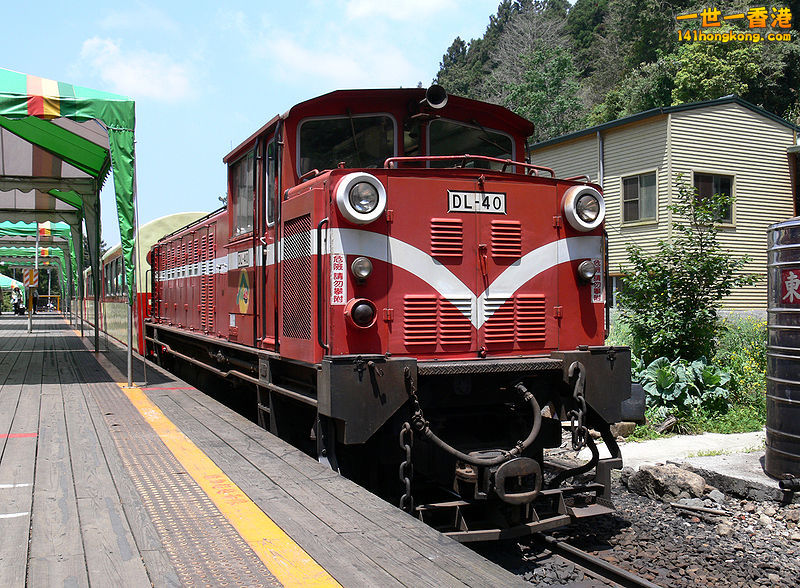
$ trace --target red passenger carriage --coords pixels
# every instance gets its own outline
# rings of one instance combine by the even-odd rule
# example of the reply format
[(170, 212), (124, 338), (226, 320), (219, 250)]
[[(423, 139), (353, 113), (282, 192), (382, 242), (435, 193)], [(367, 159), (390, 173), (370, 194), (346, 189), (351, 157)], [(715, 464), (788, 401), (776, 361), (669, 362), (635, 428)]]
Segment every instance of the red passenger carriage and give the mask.
[[(621, 404), (630, 396), (630, 357), (628, 349), (603, 347), (606, 324), (605, 288), (604, 203), (597, 186), (575, 179), (556, 179), (550, 170), (523, 162), (532, 124), (500, 106), (445, 95), (437, 86), (429, 89), (338, 91), (302, 103), (272, 120), (224, 158), (229, 170), (227, 207), (164, 238), (153, 248), (152, 321), (146, 326), (149, 352), (163, 360), (176, 357), (248, 386), (263, 426), (294, 443), (464, 541), (522, 534), (608, 511), (610, 469), (622, 466), (607, 424), (620, 420)], [(582, 469), (547, 463), (544, 450), (561, 445), (562, 421), (570, 421), (576, 443), (590, 445), (594, 458)], [(613, 456), (601, 460), (585, 429), (591, 426), (601, 431)], [(593, 481), (581, 476), (594, 469)]]

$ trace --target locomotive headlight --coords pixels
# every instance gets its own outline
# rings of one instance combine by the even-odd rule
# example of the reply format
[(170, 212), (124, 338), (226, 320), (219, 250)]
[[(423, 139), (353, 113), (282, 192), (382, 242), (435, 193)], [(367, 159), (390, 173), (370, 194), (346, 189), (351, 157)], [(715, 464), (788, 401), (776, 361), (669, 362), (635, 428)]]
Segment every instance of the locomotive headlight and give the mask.
[(603, 222), (605, 215), (605, 202), (599, 191), (589, 186), (572, 186), (565, 192), (562, 204), (564, 215), (570, 226), (579, 231), (586, 232), (595, 229)]
[(368, 257), (359, 256), (351, 263), (351, 271), (356, 279), (360, 281), (366, 280), (371, 275), (373, 268), (372, 263)]
[(595, 275), (597, 270), (595, 265), (593, 261), (589, 260), (585, 260), (580, 263), (577, 269), (577, 272), (580, 278), (588, 282), (589, 282), (593, 279)]
[(353, 325), (359, 328), (365, 329), (370, 327), (375, 323), (377, 312), (375, 305), (370, 300), (363, 298), (349, 300), (345, 308), (344, 315), (349, 318)]
[(386, 208), (387, 198), (386, 191), (382, 183), (373, 175), (363, 172), (353, 172), (342, 177), (336, 189), (336, 200), (340, 213), (350, 222), (358, 224), (367, 224), (379, 218)]
[(600, 212), (600, 204), (597, 198), (591, 194), (584, 194), (578, 198), (575, 206), (578, 216), (586, 223), (591, 223), (595, 221)]
[(379, 196), (377, 189), (371, 184), (367, 182), (359, 182), (350, 189), (349, 196), (349, 200), (352, 207), (360, 214), (368, 214), (374, 210), (378, 204)]

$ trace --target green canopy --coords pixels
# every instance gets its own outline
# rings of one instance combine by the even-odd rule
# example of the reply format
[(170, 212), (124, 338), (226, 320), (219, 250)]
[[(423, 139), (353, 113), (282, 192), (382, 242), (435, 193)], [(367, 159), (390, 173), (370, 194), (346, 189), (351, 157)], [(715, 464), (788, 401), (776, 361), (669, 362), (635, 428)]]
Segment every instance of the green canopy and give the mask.
[[(95, 231), (92, 225), (99, 227), (97, 207), (89, 210), (85, 196), (90, 192), (97, 193), (111, 166), (113, 173), (117, 208), (129, 303), (133, 303), (135, 266), (134, 257), (134, 224), (135, 158), (134, 146), (135, 104), (131, 98), (45, 79), (0, 68), (0, 127), (46, 152), (51, 154), (88, 176), (93, 182), (82, 182), (80, 178), (66, 178), (57, 186), (45, 180), (21, 181), (14, 177), (6, 180), (13, 187), (15, 180), (29, 190), (33, 188), (41, 190), (75, 207), (86, 221), (90, 247), (96, 247), (99, 242), (99, 234), (91, 235)], [(65, 125), (52, 124), (56, 120), (68, 119), (79, 122), (98, 120), (108, 134), (108, 151)], [(99, 268), (95, 267), (93, 274), (99, 280)], [(96, 251), (91, 251), (93, 260), (99, 257)]]
[(0, 246), (35, 246), (35, 239), (38, 235), (40, 247), (58, 247), (66, 257), (68, 275), (72, 277), (75, 284), (78, 284), (78, 268), (71, 227), (66, 223), (32, 223), (4, 221), (0, 223)]
[[(11, 268), (15, 267), (30, 268), (35, 267), (35, 253), (28, 251), (20, 251), (19, 248), (6, 248), (0, 247), (0, 260), (5, 267)], [(67, 277), (64, 268), (62, 256), (52, 255), (42, 255), (40, 251), (39, 262), (39, 269), (50, 266), (56, 267), (61, 283), (62, 292), (66, 292), (67, 282)], [(58, 250), (52, 250), (53, 253)]]
[(24, 290), (24, 286), (22, 282), (17, 281), (9, 276), (0, 273), (0, 289), (11, 289), (17, 286), (21, 291)]

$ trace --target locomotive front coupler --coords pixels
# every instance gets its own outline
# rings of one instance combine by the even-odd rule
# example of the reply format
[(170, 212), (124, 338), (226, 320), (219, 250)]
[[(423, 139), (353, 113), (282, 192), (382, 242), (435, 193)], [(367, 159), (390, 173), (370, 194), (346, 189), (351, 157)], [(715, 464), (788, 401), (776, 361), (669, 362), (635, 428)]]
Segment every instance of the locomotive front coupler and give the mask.
[(412, 382), (407, 388), (414, 411), (411, 420), (412, 427), (439, 448), (457, 459), (455, 482), (455, 491), (462, 495), (471, 495), (476, 499), (487, 499), (493, 489), (501, 500), (509, 504), (526, 504), (534, 500), (539, 494), (542, 484), (542, 471), (538, 462), (528, 457), (521, 457), (524, 451), (533, 444), (539, 433), (542, 423), (541, 409), (533, 394), (520, 382), (512, 386), (523, 402), (532, 406), (533, 424), (527, 437), (523, 440), (519, 440), (511, 450), (495, 449), (463, 453), (442, 440), (431, 430), (430, 423), (425, 419)]
[(411, 424), (417, 431), (441, 449), (463, 462), (473, 465), (487, 467), (499, 465), (523, 453), (535, 440), (541, 427), (541, 409), (533, 394), (520, 382), (513, 387), (520, 395), (523, 401), (531, 405), (533, 412), (533, 425), (527, 437), (523, 440), (518, 441), (512, 449), (507, 451), (499, 450), (500, 454), (490, 457), (463, 453), (448, 444), (434, 434), (430, 427), (429, 422), (425, 420), (413, 387), (408, 389), (414, 408), (414, 413), (411, 418)]

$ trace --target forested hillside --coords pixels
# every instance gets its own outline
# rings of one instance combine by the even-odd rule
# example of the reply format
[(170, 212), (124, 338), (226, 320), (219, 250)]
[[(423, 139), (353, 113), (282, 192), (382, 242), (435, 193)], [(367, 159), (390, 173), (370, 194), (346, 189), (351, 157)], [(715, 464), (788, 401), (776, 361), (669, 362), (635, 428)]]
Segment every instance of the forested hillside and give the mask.
[[(536, 142), (655, 107), (712, 99), (733, 94), (795, 122), (800, 112), (800, 0), (771, 5), (756, 2), (698, 3), (694, 1), (663, 2), (659, 0), (578, 0), (571, 6), (567, 0), (503, 0), (490, 20), (483, 37), (466, 41), (456, 38), (443, 56), (436, 81), (452, 93), (502, 104), (534, 122), (537, 128), (531, 140)], [(778, 41), (689, 42), (678, 38), (680, 31), (695, 30), (712, 33), (731, 31), (746, 33), (791, 32), (792, 42)], [(719, 27), (701, 27), (701, 18), (676, 20), (679, 15), (699, 13), (705, 9), (719, 9)], [(750, 17), (727, 20), (724, 16), (742, 14), (761, 7), (767, 12), (766, 27), (750, 28)], [(791, 28), (772, 25), (774, 8), (787, 8), (791, 14)]]

